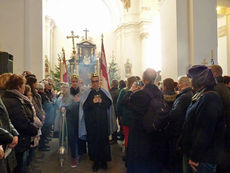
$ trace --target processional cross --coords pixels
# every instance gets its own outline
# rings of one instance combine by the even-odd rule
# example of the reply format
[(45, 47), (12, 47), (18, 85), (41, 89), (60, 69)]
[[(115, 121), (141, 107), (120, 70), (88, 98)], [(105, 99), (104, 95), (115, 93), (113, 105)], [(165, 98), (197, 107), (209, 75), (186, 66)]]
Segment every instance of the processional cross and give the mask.
[(72, 36), (71, 34), (71, 36), (67, 36), (67, 39), (71, 39), (70, 38), (72, 39), (73, 49), (74, 65), (75, 67), (74, 66), (75, 72), (77, 72), (77, 68), (76, 57), (76, 53), (74, 40), (75, 38), (79, 38), (79, 37), (77, 34), (75, 37), (74, 32), (75, 31), (71, 31)]
[(73, 51), (75, 51), (75, 47), (74, 38), (79, 38), (79, 36), (77, 34), (75, 37), (74, 32), (75, 31), (71, 31), (72, 36), (71, 34), (71, 36), (67, 36), (67, 39), (70, 39), (71, 37), (73, 46)]
[(85, 33), (85, 40), (87, 40), (87, 32), (89, 32), (89, 29), (88, 31), (86, 27), (86, 29), (82, 31), (86, 32)]

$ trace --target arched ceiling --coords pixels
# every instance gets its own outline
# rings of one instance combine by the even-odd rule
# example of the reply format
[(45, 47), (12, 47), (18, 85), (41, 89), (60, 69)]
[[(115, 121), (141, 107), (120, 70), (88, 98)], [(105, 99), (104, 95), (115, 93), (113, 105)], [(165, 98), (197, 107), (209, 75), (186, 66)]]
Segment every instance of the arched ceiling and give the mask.
[(55, 23), (61, 27), (71, 28), (83, 27), (82, 25), (88, 25), (84, 27), (97, 28), (101, 25), (102, 28), (101, 31), (109, 26), (111, 30), (115, 28), (120, 24), (122, 18), (123, 10), (122, 2), (119, 0), (46, 0), (45, 3), (44, 13), (55, 21)]

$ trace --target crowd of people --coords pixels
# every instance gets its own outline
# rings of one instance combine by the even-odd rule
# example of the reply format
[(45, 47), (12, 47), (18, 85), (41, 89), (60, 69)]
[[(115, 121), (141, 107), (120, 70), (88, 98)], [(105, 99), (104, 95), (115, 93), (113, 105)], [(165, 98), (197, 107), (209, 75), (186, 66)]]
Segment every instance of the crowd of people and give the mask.
[(149, 68), (144, 71), (142, 77), (132, 76), (125, 81), (112, 80), (110, 91), (100, 88), (100, 80), (97, 74), (91, 74), (91, 87), (86, 87), (81, 83), (78, 75), (74, 74), (70, 77), (70, 83), (61, 83), (61, 92), (55, 92), (53, 88), (53, 80), (48, 78), (38, 82), (35, 74), (25, 71), (22, 75), (7, 73), (0, 75), (0, 173), (22, 173), (36, 171), (33, 164), (38, 158), (35, 150), (46, 152), (50, 150), (49, 142), (54, 134), (59, 130), (61, 115), (65, 113), (67, 132), (69, 149), (72, 159), (72, 167), (77, 167), (84, 153), (88, 153), (89, 159), (93, 162), (92, 171), (96, 172), (100, 169), (108, 169), (107, 161), (112, 161), (111, 146), (120, 140), (125, 150), (122, 158), (127, 169), (127, 173), (161, 173), (165, 172), (172, 173), (230, 173), (230, 76), (222, 76), (222, 68), (218, 65), (212, 65), (208, 67), (203, 65), (194, 65), (188, 70), (187, 75), (179, 77), (177, 82), (170, 78), (166, 78), (162, 82), (156, 81), (157, 75), (154, 69)]

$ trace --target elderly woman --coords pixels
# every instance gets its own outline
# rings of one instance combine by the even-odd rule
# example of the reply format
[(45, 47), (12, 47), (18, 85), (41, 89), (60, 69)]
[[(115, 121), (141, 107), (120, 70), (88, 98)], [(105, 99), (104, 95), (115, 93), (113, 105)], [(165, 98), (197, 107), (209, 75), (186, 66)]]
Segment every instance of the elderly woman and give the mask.
[(2, 97), (3, 102), (5, 105), (12, 123), (20, 135), (19, 136), (18, 144), (15, 148), (16, 157), (17, 161), (17, 166), (14, 172), (21, 173), (25, 172), (25, 167), (26, 161), (24, 158), (26, 153), (30, 147), (31, 142), (31, 138), (32, 136), (36, 136), (38, 132), (38, 128), (36, 128), (33, 124), (33, 113), (31, 106), (27, 97), (23, 95), (24, 93), (26, 80), (23, 76), (15, 74), (12, 74), (6, 84), (7, 88), (7, 90)]
[(194, 172), (201, 173), (215, 173), (218, 160), (219, 154), (221, 150), (223, 142), (224, 121), (223, 106), (222, 102), (219, 96), (213, 89), (216, 84), (216, 82), (212, 72), (208, 67), (201, 65), (195, 65), (190, 68), (188, 72), (188, 77), (192, 78), (192, 86), (196, 94), (192, 98), (192, 103), (187, 109), (184, 127), (183, 138), (182, 142), (184, 155), (183, 158), (183, 173), (190, 173)]

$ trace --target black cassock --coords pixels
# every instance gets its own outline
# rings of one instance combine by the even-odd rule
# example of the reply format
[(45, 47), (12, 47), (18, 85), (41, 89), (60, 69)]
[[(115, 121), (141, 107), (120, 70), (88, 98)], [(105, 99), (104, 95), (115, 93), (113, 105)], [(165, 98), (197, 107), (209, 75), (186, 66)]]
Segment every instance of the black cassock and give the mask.
[[(112, 103), (111, 101), (102, 90), (97, 91), (92, 89), (89, 94), (83, 106), (84, 113), (85, 117), (85, 121), (87, 134), (88, 150), (90, 160), (102, 162), (111, 161), (111, 155), (109, 141), (108, 120), (107, 110), (110, 106)], [(102, 101), (101, 103), (93, 103), (93, 98), (94, 100), (95, 95), (99, 95), (101, 97)]]

